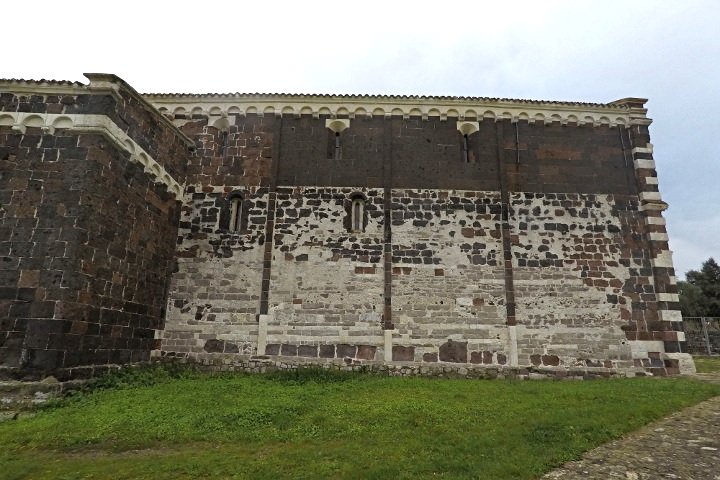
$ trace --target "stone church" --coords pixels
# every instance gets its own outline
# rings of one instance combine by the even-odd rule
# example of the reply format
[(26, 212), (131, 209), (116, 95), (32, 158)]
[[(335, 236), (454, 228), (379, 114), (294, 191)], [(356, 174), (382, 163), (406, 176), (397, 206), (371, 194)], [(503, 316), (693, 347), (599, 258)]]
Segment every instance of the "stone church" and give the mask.
[(694, 369), (684, 343), (677, 290), (654, 162), (645, 99), (627, 98), (604, 104), (469, 97), (265, 94), (140, 94), (113, 74), (86, 74), (88, 82), (0, 80), (0, 378), (83, 378), (114, 366), (158, 357), (191, 360), (217, 368), (256, 369), (314, 364), (418, 374), (449, 373), (461, 376), (591, 376), (676, 374)]

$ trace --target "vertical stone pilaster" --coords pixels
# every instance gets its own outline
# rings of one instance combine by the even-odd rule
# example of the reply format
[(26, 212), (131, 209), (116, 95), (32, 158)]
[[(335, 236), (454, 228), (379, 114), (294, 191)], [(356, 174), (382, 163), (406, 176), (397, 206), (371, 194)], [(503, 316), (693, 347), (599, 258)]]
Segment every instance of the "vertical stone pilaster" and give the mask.
[(394, 330), (392, 319), (392, 223), (391, 218), (392, 194), (392, 122), (385, 122), (383, 133), (383, 170), (384, 220), (383, 255), (384, 277), (384, 291), (383, 330)]
[(281, 154), (280, 149), (280, 144), (283, 118), (279, 116), (273, 130), (271, 169), (268, 191), (267, 219), (266, 223), (261, 286), (260, 303), (258, 321), (261, 315), (267, 315), (269, 310), (270, 278), (271, 278), (272, 260), (274, 237), (275, 218), (277, 206), (277, 186), (278, 168)]
[(266, 354), (267, 340), (268, 314), (262, 314), (258, 316), (258, 330), (257, 351), (257, 355), (262, 356)]
[(501, 224), (503, 255), (503, 265), (505, 281), (506, 311), (506, 325), (512, 326), (517, 325), (515, 307), (515, 298), (513, 272), (513, 265), (509, 216), (510, 203), (506, 169), (504, 145), (505, 141), (504, 136), (503, 121), (496, 122), (497, 136), (498, 180), (499, 181), (501, 198)]

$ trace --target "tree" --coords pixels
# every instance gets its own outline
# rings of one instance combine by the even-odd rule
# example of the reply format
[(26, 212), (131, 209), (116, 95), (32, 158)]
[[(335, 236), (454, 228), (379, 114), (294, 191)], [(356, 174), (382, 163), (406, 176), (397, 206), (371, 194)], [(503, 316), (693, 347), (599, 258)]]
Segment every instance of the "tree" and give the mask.
[(720, 267), (713, 258), (710, 258), (703, 263), (699, 271), (691, 270), (686, 273), (686, 282), (678, 282), (681, 310), (683, 315), (688, 317), (697, 316), (720, 317)]
[(701, 289), (697, 286), (691, 283), (684, 281), (678, 281), (677, 283), (679, 294), (680, 307), (683, 317), (699, 317), (706, 316), (708, 302)]

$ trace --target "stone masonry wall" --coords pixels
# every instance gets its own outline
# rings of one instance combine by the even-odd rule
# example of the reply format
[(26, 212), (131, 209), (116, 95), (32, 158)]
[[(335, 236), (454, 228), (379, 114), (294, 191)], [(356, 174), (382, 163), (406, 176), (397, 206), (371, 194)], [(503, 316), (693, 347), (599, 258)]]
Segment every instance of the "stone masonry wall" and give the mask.
[[(99, 131), (80, 131), (65, 123), (57, 128), (0, 126), (0, 160), (3, 172), (0, 178), (0, 253), (2, 260), (0, 299), (0, 376), (30, 378), (51, 374), (64, 378), (91, 373), (95, 366), (147, 360), (156, 343), (156, 332), (162, 328), (168, 275), (172, 268), (179, 206), (166, 186), (155, 182), (129, 154)], [(82, 91), (76, 94), (23, 95), (7, 91), (0, 93), (0, 112), (25, 112), (38, 114), (34, 122), (48, 114), (95, 115), (112, 119), (115, 126), (124, 131), (182, 182), (187, 145), (177, 141), (177, 131), (157, 120), (157, 114), (137, 100), (119, 80), (115, 93)], [(58, 91), (66, 90), (68, 85), (58, 84)]]
[[(529, 102), (522, 108), (557, 109), (561, 114), (516, 112), (516, 101), (490, 101), (492, 111), (463, 110), (422, 108), (327, 108), (265, 106), (173, 107), (172, 124), (123, 81), (111, 75), (87, 74), (91, 83), (0, 81), (0, 377), (32, 378), (53, 374), (63, 379), (96, 373), (114, 364), (142, 361), (154, 354), (241, 365), (254, 361), (386, 366), (440, 372), (482, 368), (531, 373), (543, 371), (678, 373), (684, 357), (676, 283), (662, 213), (666, 205), (661, 201), (642, 99), (628, 99), (603, 106), (573, 106), (598, 111), (580, 118), (563, 110), (571, 107)], [(466, 99), (441, 98), (460, 107)], [(515, 113), (495, 111), (503, 102)]]
[[(251, 113), (218, 120), (206, 115), (176, 115), (175, 122), (203, 146), (191, 163), (179, 245), (179, 272), (174, 275), (161, 355), (202, 359), (266, 357), (325, 362), (468, 365), (604, 371), (647, 371), (658, 374), (679, 372), (678, 360), (666, 358), (662, 343), (681, 344), (675, 315), (672, 311), (674, 276), (667, 264), (660, 212), (642, 207), (658, 191), (644, 151), (632, 148), (648, 139), (621, 126), (478, 119), (477, 130), (469, 135), (466, 160), (456, 119), (391, 116), (348, 117), (339, 135), (327, 126), (335, 118), (328, 115), (262, 115)], [(240, 192), (248, 207), (247, 229), (229, 233), (223, 223), (233, 192)], [(352, 231), (350, 206), (354, 198), (364, 199), (363, 231)]]
[[(382, 266), (384, 221), (382, 191), (360, 188), (352, 189), (279, 188), (273, 248), (273, 267), (270, 285), (271, 307), (267, 325), (265, 354), (332, 358), (338, 356), (374, 360), (383, 356), (382, 312), (384, 303), (383, 270)], [(353, 231), (350, 224), (352, 195), (360, 195), (366, 199), (361, 231)]]
[(491, 192), (416, 190), (393, 190), (392, 220), (393, 236), (392, 278), (393, 286), (393, 319), (396, 329), (392, 334), (393, 350), (392, 359), (398, 361), (471, 363), (476, 364), (506, 364), (509, 353), (507, 330), (505, 326), (505, 296), (500, 227), (500, 199), (498, 194)]
[(631, 233), (632, 218), (638, 203), (631, 197), (585, 194), (526, 194), (512, 195), (514, 278), (517, 307), (519, 364), (526, 365), (604, 366), (626, 368), (632, 365), (631, 351), (622, 328), (632, 316), (633, 307), (642, 298), (651, 304), (653, 291), (647, 276), (641, 275), (641, 260), (634, 259), (625, 237)]
[[(175, 115), (175, 123), (188, 135), (194, 138), (198, 147), (188, 166), (187, 186), (181, 214), (177, 244), (177, 272), (172, 275), (167, 308), (167, 322), (163, 333), (162, 351), (179, 356), (195, 355), (208, 352), (219, 353), (257, 354), (258, 317), (263, 289), (269, 204), (271, 195), (272, 156), (275, 122), (273, 117), (249, 116), (242, 121), (209, 126), (207, 116)], [(230, 198), (234, 193), (242, 198), (242, 218), (240, 231), (229, 230)]]
[(222, 186), (217, 193), (199, 193), (197, 187), (189, 187), (181, 214), (177, 254), (178, 271), (172, 276), (168, 305), (166, 326), (163, 335), (163, 347), (179, 354), (209, 351), (231, 351), (256, 354), (255, 338), (257, 334), (257, 317), (262, 279), (265, 226), (267, 215), (267, 189), (247, 189), (237, 186), (236, 190), (243, 189), (246, 193), (242, 205), (247, 214), (247, 223), (244, 230), (233, 232), (221, 226), (221, 215), (228, 206)]

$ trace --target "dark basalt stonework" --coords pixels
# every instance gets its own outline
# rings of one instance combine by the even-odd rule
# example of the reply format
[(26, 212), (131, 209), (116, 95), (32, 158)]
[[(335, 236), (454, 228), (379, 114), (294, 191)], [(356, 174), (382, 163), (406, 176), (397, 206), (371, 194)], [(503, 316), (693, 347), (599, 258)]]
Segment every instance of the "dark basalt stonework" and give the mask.
[[(144, 361), (157, 346), (156, 332), (162, 329), (169, 276), (174, 267), (174, 253), (180, 205), (164, 186), (155, 184), (139, 164), (129, 162), (130, 155), (99, 134), (74, 132), (70, 129), (57, 129), (51, 134), (30, 126), (24, 133), (0, 125), (0, 261), (0, 377), (33, 378), (52, 373), (59, 377), (82, 376), (94, 372), (83, 367)], [(117, 97), (107, 94), (86, 94), (70, 96), (0, 94), (0, 112), (77, 113), (105, 115), (121, 126), (177, 180), (183, 182), (188, 162), (187, 148), (156, 114), (137, 102), (129, 92), (121, 89)]]

